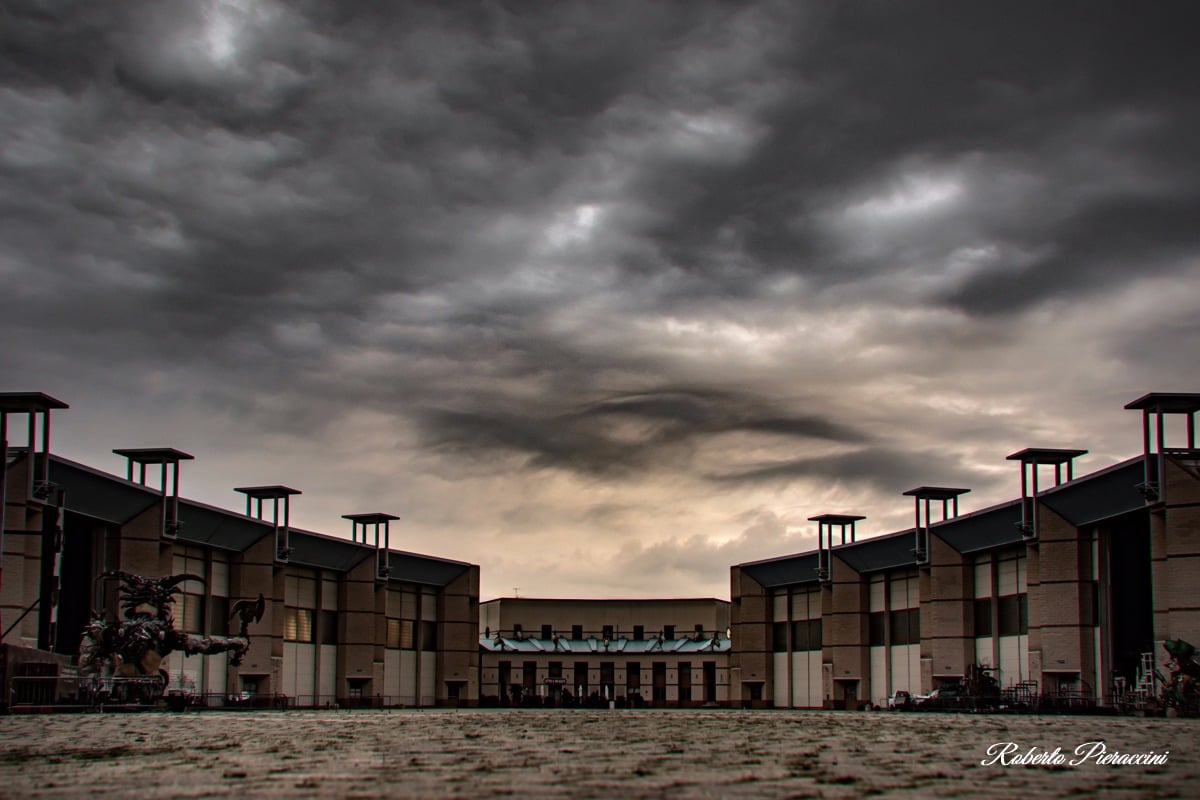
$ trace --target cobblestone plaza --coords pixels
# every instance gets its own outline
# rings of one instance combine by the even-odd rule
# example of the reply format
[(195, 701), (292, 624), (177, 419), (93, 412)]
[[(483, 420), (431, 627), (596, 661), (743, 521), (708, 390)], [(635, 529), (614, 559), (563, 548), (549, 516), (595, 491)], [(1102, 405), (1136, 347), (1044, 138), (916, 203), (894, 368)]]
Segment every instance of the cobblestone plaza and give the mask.
[[(498, 797), (748, 798), (897, 796), (908, 797), (1194, 797), (1200, 776), (1200, 721), (1185, 719), (774, 711), (477, 711), (430, 710), (10, 716), (0, 720), (0, 797), (138, 796), (143, 797)], [(1109, 752), (1170, 754), (1162, 765), (983, 766), (990, 745), (1015, 742), (1020, 752), (1060, 750), (1070, 758), (1078, 745), (1101, 740)]]

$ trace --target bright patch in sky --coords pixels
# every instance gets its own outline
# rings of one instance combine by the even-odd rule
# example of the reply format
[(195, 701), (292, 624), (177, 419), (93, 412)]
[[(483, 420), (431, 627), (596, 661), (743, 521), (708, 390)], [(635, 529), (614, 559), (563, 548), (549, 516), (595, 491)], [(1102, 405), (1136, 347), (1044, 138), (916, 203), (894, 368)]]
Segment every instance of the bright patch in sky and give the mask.
[(951, 178), (938, 178), (922, 175), (902, 177), (899, 184), (882, 193), (874, 195), (865, 201), (851, 206), (847, 210), (848, 215), (869, 220), (886, 221), (922, 215), (945, 208), (964, 195), (962, 184)]

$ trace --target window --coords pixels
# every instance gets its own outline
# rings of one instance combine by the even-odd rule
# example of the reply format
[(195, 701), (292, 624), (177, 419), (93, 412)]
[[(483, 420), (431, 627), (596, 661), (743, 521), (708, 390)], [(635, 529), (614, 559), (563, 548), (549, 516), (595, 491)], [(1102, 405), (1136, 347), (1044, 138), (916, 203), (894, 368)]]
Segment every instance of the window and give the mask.
[(1028, 632), (1027, 613), (1027, 594), (1002, 596), (997, 599), (998, 609), (998, 636), (1024, 635)]
[(977, 637), (989, 637), (993, 635), (992, 616), (992, 602), (991, 598), (982, 598), (974, 600), (974, 635)]
[(513, 637), (520, 640), (523, 636), (523, 628), (521, 624), (514, 623), (513, 628)]
[(821, 636), (821, 619), (796, 621), (792, 623), (792, 651), (809, 651), (822, 649)]
[(612, 639), (614, 635), (614, 627), (611, 625), (604, 625), (602, 628), (602, 638), (607, 641)]
[(320, 611), (318, 619), (318, 635), (320, 643), (324, 645), (333, 645), (337, 644), (337, 612), (333, 611)]
[(675, 625), (668, 625), (664, 626), (663, 633), (663, 639), (675, 639)]
[(548, 677), (552, 679), (562, 679), (562, 661), (550, 661), (548, 667)]
[(575, 640), (583, 640), (583, 625), (573, 625), (571, 629), (571, 638)]
[(309, 643), (314, 640), (313, 633), (313, 613), (310, 609), (285, 608), (284, 633), (284, 641)]
[(887, 644), (886, 631), (886, 624), (887, 612), (883, 611), (869, 613), (869, 646), (883, 646)]
[(389, 649), (399, 649), (400, 645), (400, 626), (401, 620), (388, 618), (386, 621), (386, 637), (385, 646)]
[(422, 638), (421, 645), (421, 650), (436, 650), (438, 645), (437, 628), (437, 622), (425, 621), (421, 623), (421, 634)]
[(920, 643), (920, 631), (919, 608), (909, 609), (889, 612), (890, 618), (891, 645), (907, 645)]
[(633, 625), (633, 639), (639, 641), (644, 639), (644, 626), (640, 625)]
[(784, 622), (775, 622), (772, 627), (772, 645), (773, 652), (786, 652), (788, 649), (787, 632), (788, 623)]
[(702, 623), (697, 623), (694, 627), (697, 641), (702, 638), (704, 634), (704, 627)]
[(198, 634), (203, 633), (203, 616), (204, 596), (195, 594), (185, 594), (177, 601), (180, 605), (178, 620), (180, 630), (187, 633)]
[(631, 694), (640, 691), (641, 681), (640, 662), (627, 662), (626, 666), (627, 686), (627, 693)]
[(415, 643), (413, 638), (414, 622), (410, 620), (387, 619), (386, 647), (392, 649), (400, 649), (411, 650), (415, 649)]
[(208, 632), (212, 635), (230, 635), (230, 620), (229, 601), (227, 597), (209, 597)]
[(553, 630), (552, 626), (544, 623), (541, 627), (541, 639), (548, 640), (553, 638)]

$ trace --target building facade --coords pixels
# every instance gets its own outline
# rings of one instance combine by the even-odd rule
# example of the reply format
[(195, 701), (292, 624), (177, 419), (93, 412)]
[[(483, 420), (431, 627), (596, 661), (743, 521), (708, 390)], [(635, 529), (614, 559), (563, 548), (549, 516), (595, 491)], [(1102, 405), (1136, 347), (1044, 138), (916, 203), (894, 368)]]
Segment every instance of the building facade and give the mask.
[[(1134, 687), (1153, 688), (1155, 670), (1165, 675), (1165, 640), (1182, 639), (1200, 645), (1200, 590), (1193, 579), (1200, 564), (1200, 450), (1196, 448), (1195, 418), (1200, 409), (1200, 394), (1151, 393), (1125, 407), (1143, 414), (1144, 454), (1085, 476), (1074, 476), (1073, 460), (1087, 451), (1031, 448), (1008, 456), (1021, 468), (1022, 497), (974, 513), (958, 515), (958, 499), (967, 489), (922, 486), (905, 493), (915, 499), (913, 528), (856, 542), (854, 526), (861, 516), (818, 515), (819, 547), (814, 551), (731, 567), (732, 693), (742, 704), (794, 708), (848, 708), (884, 704), (898, 690), (920, 695), (961, 686), (985, 676), (1018, 695), (1110, 704)], [(1168, 446), (1166, 420), (1173, 415), (1184, 424), (1174, 426), (1175, 447)]]
[(729, 602), (713, 599), (609, 600), (502, 598), (481, 603), (479, 639), (481, 702), (491, 705), (537, 705), (612, 704), (622, 706), (682, 707), (729, 704)]
[[(0, 394), (5, 433), (0, 621), (5, 646), (61, 654), (66, 662), (78, 655), (81, 633), (94, 609), (117, 610), (116, 583), (100, 576), (114, 569), (150, 577), (189, 573), (204, 579), (185, 582), (174, 608), (176, 627), (187, 634), (231, 635), (230, 606), (239, 599), (265, 598), (265, 615), (250, 627), (251, 647), (241, 666), (232, 667), (224, 654), (186, 657), (175, 651), (164, 662), (169, 689), (217, 704), (234, 697), (302, 707), (348, 704), (410, 706), (473, 704), (478, 696), (478, 565), (390, 549), (389, 514), (349, 514), (350, 541), (290, 526), (291, 500), (300, 492), (281, 486), (240, 487), (246, 505), (244, 514), (186, 500), (178, 495), (179, 473), (190, 455), (168, 448), (113, 451), (128, 461), (124, 478), (54, 455), (49, 448), (49, 411), (67, 406), (43, 394)], [(24, 447), (8, 447), (9, 417), (28, 423)]]

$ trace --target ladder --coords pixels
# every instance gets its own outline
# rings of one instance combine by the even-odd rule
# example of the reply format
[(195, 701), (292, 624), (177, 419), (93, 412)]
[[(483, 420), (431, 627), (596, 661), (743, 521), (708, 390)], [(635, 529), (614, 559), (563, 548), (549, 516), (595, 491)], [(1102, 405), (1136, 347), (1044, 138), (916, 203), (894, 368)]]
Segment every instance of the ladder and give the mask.
[(1143, 696), (1147, 698), (1151, 698), (1157, 695), (1156, 686), (1156, 675), (1154, 657), (1153, 652), (1145, 652), (1141, 654), (1141, 661), (1138, 673), (1138, 680), (1137, 687), (1138, 691), (1144, 693)]

